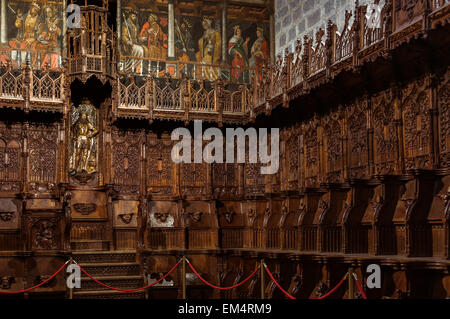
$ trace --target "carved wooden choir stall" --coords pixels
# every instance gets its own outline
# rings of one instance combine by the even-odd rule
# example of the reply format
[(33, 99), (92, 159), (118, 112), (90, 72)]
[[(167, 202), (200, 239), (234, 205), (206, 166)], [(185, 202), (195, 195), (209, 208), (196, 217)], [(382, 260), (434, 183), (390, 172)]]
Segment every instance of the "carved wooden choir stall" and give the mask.
[[(0, 53), (0, 264), (1, 290), (20, 290), (43, 282), (71, 257), (98, 280), (118, 288), (137, 288), (158, 280), (185, 255), (205, 279), (220, 286), (232, 286), (247, 277), (263, 259), (283, 287), (296, 298), (318, 298), (335, 286), (351, 266), (362, 282), (368, 298), (450, 298), (450, 106), (449, 37), (450, 3), (443, 0), (398, 1), (386, 0), (381, 15), (381, 28), (373, 29), (367, 24), (366, 7), (357, 2), (353, 11), (346, 14), (343, 30), (329, 20), (326, 30), (318, 29), (313, 38), (299, 39), (295, 51), (267, 59), (261, 66), (248, 63), (240, 74), (236, 64), (226, 64), (221, 54), (182, 60), (180, 51), (190, 53), (187, 41), (178, 53), (175, 31), (186, 32), (173, 14), (203, 6), (201, 1), (169, 1), (155, 8), (166, 15), (158, 23), (162, 46), (153, 48), (147, 41), (133, 42), (134, 23), (156, 23), (156, 15), (135, 22), (129, 1), (81, 1), (80, 27), (72, 28), (64, 21), (63, 50), (59, 56), (43, 45), (52, 39), (37, 40), (23, 52), (13, 46), (19, 37)], [(184, 163), (173, 163), (171, 131), (181, 126), (193, 130), (193, 120), (202, 120), (205, 127), (231, 127), (280, 128), (280, 170), (274, 175), (261, 175), (261, 163)], [(183, 298), (181, 266), (151, 289), (128, 293), (109, 290), (83, 275), (80, 289), (74, 289), (73, 298)], [(268, 278), (262, 288), (259, 273), (240, 287), (224, 292), (205, 286), (187, 266), (186, 293), (189, 298), (259, 298), (263, 289), (266, 298), (286, 298)], [(229, 35), (210, 29), (214, 20), (227, 19), (226, 10), (238, 15), (240, 2), (220, 0), (204, 4), (214, 19), (199, 20), (205, 35), (192, 48), (192, 54), (205, 41)], [(13, 297), (69, 297), (64, 271), (36, 289)], [(381, 289), (366, 289), (367, 265), (379, 264), (383, 273)], [(273, 1), (266, 1), (264, 5), (253, 4), (255, 14), (273, 15)], [(332, 298), (359, 298), (345, 287), (336, 291)], [(167, 58), (154, 58), (150, 53), (157, 49)], [(227, 42), (216, 43), (226, 54)], [(31, 8), (40, 6), (39, 1), (27, 2)], [(239, 37), (238, 26), (230, 31)]]

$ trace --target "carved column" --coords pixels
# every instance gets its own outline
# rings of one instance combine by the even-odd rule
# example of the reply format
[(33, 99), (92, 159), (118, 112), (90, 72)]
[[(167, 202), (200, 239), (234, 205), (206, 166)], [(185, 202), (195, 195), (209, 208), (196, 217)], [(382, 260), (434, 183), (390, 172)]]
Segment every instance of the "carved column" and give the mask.
[(366, 113), (367, 118), (368, 140), (368, 176), (372, 176), (375, 174), (374, 157), (374, 130), (372, 120), (373, 115), (372, 110), (371, 100), (368, 96), (364, 96), (363, 99), (367, 99), (367, 104), (368, 102)]
[[(63, 19), (62, 17), (63, 23), (62, 33), (63, 35), (63, 39), (62, 43), (63, 47), (63, 56), (66, 57), (67, 57), (67, 0), (63, 0), (62, 4), (63, 14)], [(1, 1), (6, 1), (4, 0), (3, 0)]]
[(401, 103), (399, 96), (399, 92), (398, 88), (394, 86), (393, 90), (394, 100), (394, 123), (396, 127), (397, 137), (397, 142), (398, 140), (396, 152), (395, 169), (396, 172), (404, 172), (405, 167), (404, 158), (403, 130), (402, 115), (401, 107), (400, 103)]
[(116, 25), (117, 26), (116, 28), (118, 43), (120, 43), (121, 37), (121, 13), (121, 0), (117, 0), (117, 8)]
[(431, 104), (431, 110), (432, 132), (431, 130), (432, 136), (432, 142), (431, 144), (433, 160), (433, 168), (440, 167), (440, 163), (439, 136), (439, 121), (438, 98), (438, 80), (435, 75), (429, 75), (429, 81), (431, 100), (430, 98)]
[(26, 122), (23, 125), (22, 131), (23, 143), (22, 154), (21, 152), (22, 158), (22, 166), (21, 175), (23, 183), (22, 186), (22, 192), (25, 194), (28, 190), (28, 159), (29, 155), (28, 150), (28, 140), (29, 124), (30, 123)]

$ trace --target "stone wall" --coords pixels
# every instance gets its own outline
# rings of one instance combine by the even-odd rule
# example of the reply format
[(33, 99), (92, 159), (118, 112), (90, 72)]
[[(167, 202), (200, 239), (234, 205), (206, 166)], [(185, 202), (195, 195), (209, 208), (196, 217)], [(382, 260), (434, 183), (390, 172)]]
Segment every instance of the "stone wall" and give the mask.
[[(303, 35), (313, 36), (321, 26), (325, 31), (328, 20), (330, 20), (337, 24), (340, 30), (344, 24), (345, 11), (349, 10), (353, 12), (355, 5), (355, 0), (275, 0), (275, 25), (276, 53), (283, 53), (286, 47), (293, 51), (297, 39), (303, 39)], [(360, 5), (368, 2), (371, 0), (360, 0)]]

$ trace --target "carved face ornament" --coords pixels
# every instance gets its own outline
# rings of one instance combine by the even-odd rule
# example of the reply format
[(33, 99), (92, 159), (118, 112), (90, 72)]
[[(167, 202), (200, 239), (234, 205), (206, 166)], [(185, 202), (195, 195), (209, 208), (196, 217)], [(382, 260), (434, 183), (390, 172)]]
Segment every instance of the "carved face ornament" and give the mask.
[(203, 214), (202, 212), (198, 211), (194, 212), (192, 212), (188, 213), (189, 217), (195, 222), (200, 222), (201, 218)]
[(224, 212), (223, 215), (226, 221), (230, 224), (231, 224), (233, 217), (235, 213), (234, 211), (226, 211), (228, 212)]
[(11, 211), (6, 211), (8, 212), (0, 212), (0, 219), (5, 222), (6, 222), (10, 221), (13, 217), (15, 212)]
[(166, 222), (169, 215), (169, 213), (165, 212), (164, 213), (160, 212), (155, 212), (154, 215), (155, 217), (159, 222), (164, 223)]
[(10, 289), (12, 283), (16, 282), (15, 281), (14, 277), (10, 276), (4, 276), (0, 278), (1, 285), (0, 285), (2, 289)]
[(122, 222), (126, 224), (130, 224), (132, 220), (134, 213), (122, 213), (117, 216), (122, 220)]

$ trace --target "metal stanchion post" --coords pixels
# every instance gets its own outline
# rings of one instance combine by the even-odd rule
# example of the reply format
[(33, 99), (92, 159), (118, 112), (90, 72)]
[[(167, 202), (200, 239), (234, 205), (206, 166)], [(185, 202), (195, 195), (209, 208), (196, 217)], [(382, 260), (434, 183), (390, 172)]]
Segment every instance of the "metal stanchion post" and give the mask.
[(261, 259), (260, 265), (260, 269), (261, 291), (261, 299), (265, 299), (265, 293), (264, 270), (264, 259)]
[[(69, 299), (73, 299), (73, 289), (71, 285), (69, 288)], [(73, 257), (71, 256), (69, 261), (69, 265), (73, 264)]]
[(347, 274), (348, 276), (348, 286), (349, 298), (347, 299), (354, 299), (354, 284), (353, 273), (353, 269), (354, 268), (350, 267)]
[(186, 259), (184, 255), (182, 258), (182, 295), (183, 299), (186, 299)]

